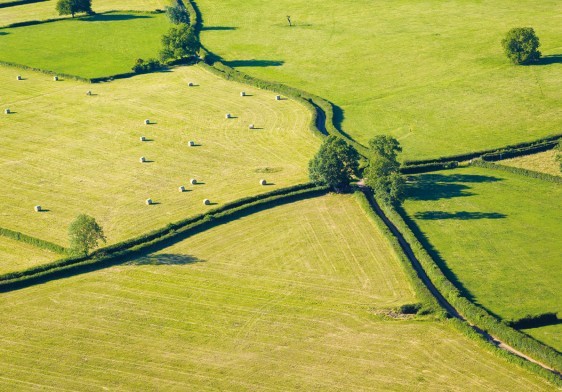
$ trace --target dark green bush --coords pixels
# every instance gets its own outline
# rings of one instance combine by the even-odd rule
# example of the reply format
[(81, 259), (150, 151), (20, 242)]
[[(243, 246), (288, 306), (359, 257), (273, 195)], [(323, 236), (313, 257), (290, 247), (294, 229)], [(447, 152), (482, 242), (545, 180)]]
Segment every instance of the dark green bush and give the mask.
[(502, 41), (502, 45), (506, 55), (514, 64), (526, 64), (538, 61), (542, 53), (538, 49), (540, 45), (539, 39), (536, 34), (533, 28), (529, 27), (524, 27), (522, 28), (514, 28), (510, 30)]
[(162, 63), (158, 60), (154, 58), (151, 58), (145, 61), (145, 60), (140, 58), (136, 60), (135, 64), (132, 68), (133, 72), (138, 73), (147, 73), (156, 71), (161, 69), (164, 67)]
[(397, 311), (402, 314), (417, 314), (422, 308), (422, 304), (420, 303), (414, 303), (412, 304), (405, 304), (397, 308)]

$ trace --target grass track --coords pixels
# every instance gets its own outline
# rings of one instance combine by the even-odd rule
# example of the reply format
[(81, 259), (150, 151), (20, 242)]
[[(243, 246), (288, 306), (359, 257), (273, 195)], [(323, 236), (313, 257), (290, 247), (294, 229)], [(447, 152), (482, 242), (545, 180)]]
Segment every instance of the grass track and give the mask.
[[(56, 11), (56, 0), (51, 0), (42, 2), (3, 8), (0, 15), (0, 27), (14, 23), (32, 20), (42, 20), (58, 18), (69, 18), (69, 16), (60, 16)], [(113, 10), (125, 10), (148, 11), (152, 11), (156, 9), (163, 9), (167, 4), (166, 0), (93, 0), (93, 10), (96, 12), (103, 12)]]
[(537, 314), (545, 312), (559, 312), (562, 301), (560, 265), (562, 250), (560, 222), (562, 218), (559, 202), (562, 196), (562, 188), (557, 184), (499, 171), (476, 168), (465, 168), (417, 176), (418, 181), (409, 186), (409, 198), (403, 205), (408, 214), (428, 238), (438, 255), (476, 301), (503, 318), (517, 319), (529, 314)]
[(161, 37), (171, 26), (165, 14), (110, 13), (91, 16), (78, 19), (68, 19), (49, 23), (5, 29), (0, 36), (0, 42), (3, 47), (0, 60), (56, 72), (90, 78), (103, 77), (130, 72), (136, 59), (143, 58), (157, 57), (161, 46)]
[(556, 159), (556, 155), (560, 153), (556, 148), (545, 152), (504, 160), (497, 162), (503, 165), (516, 167), (545, 173), (553, 175), (562, 176), (559, 163)]
[(60, 255), (50, 251), (36, 248), (36, 247), (14, 240), (0, 236), (0, 274), (25, 269), (39, 264), (43, 264), (61, 257)]
[[(0, 140), (0, 180), (4, 187), (0, 205), (0, 226), (65, 245), (66, 229), (78, 213), (87, 213), (99, 220), (111, 242), (116, 242), (206, 210), (202, 203), (205, 198), (221, 203), (307, 181), (307, 163), (321, 142), (309, 129), (311, 114), (305, 107), (291, 100), (275, 101), (274, 94), (223, 80), (197, 67), (181, 67), (171, 72), (146, 75), (107, 83), (92, 85), (71, 81), (53, 82), (50, 76), (8, 68), (0, 68), (0, 88), (3, 92), (1, 106), (11, 108), (16, 114), (0, 116), (0, 126), (3, 130)], [(36, 203), (51, 211), (39, 215), (32, 210)], [(143, 203), (148, 196), (161, 204), (148, 207)], [(259, 178), (264, 178), (275, 185), (259, 186)], [(194, 186), (189, 185), (190, 178), (197, 178), (203, 184)], [(188, 140), (195, 140), (201, 146), (188, 148)], [(139, 164), (140, 156), (146, 156), (151, 163)], [(238, 118), (225, 120), (224, 115), (228, 111)], [(153, 141), (143, 143), (138, 140), (142, 134)], [(241, 98), (239, 92), (243, 89), (252, 96)], [(144, 118), (148, 118), (157, 124), (143, 125)], [(187, 186), (188, 192), (177, 192), (180, 185)], [(27, 80), (17, 81), (15, 77), (20, 72)], [(186, 85), (192, 80), (200, 86), (190, 88)], [(250, 122), (262, 129), (248, 130)], [(92, 89), (95, 96), (86, 96), (87, 89)]]
[(0, 308), (5, 318), (0, 325), (0, 369), (0, 388), (62, 388), (86, 390), (110, 389), (177, 390), (193, 389), (202, 390), (406, 390), (429, 389), (458, 391), (471, 390), (549, 390), (549, 386), (532, 374), (502, 360), (460, 334), (447, 322), (385, 320), (373, 314), (373, 309), (413, 300), (410, 288), (390, 247), (350, 196), (329, 196), (303, 201), (250, 216), (193, 237), (162, 252), (133, 263), (1, 295)]
[[(343, 129), (363, 144), (375, 134), (390, 133), (404, 145), (405, 159), (419, 159), (497, 147), (538, 138), (562, 130), (562, 32), (559, 27), (562, 4), (555, 0), (537, 1), (528, 0), (520, 1), (500, 0), (485, 2), (458, 0), (445, 2), (408, 0), (394, 1), (347, 0), (335, 2), (316, 0), (287, 0), (273, 3), (254, 0), (197, 0), (207, 29), (202, 32), (202, 43), (241, 70), (257, 77), (283, 82), (329, 99), (343, 109)], [(511, 27), (529, 25), (537, 30), (544, 55), (556, 55), (547, 66), (517, 67), (508, 64), (499, 42)], [(285, 15), (291, 15), (296, 25), (289, 29)]]

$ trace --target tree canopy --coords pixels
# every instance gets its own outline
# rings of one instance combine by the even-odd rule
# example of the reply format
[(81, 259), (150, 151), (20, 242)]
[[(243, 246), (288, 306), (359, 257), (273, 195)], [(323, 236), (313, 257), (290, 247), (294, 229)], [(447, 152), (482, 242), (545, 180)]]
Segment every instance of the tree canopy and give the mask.
[(167, 16), (173, 24), (185, 24), (190, 25), (190, 16), (188, 11), (183, 4), (176, 0), (172, 0), (171, 5), (165, 8)]
[(526, 64), (539, 60), (541, 53), (538, 49), (540, 45), (539, 39), (535, 33), (534, 29), (530, 27), (526, 27), (522, 28), (514, 28), (510, 30), (502, 41), (502, 45), (507, 56), (514, 64)]
[(91, 0), (58, 0), (56, 7), (57, 12), (61, 15), (72, 15), (73, 19), (76, 13), (84, 12), (88, 13), (92, 13)]
[(353, 147), (340, 138), (334, 136), (330, 136), (325, 139), (318, 152), (309, 163), (309, 178), (315, 183), (321, 185), (328, 185), (337, 192), (343, 192), (349, 188), (349, 183), (358, 175), (359, 162), (359, 154)]
[(103, 230), (99, 225), (94, 218), (85, 214), (80, 214), (70, 225), (68, 231), (71, 251), (76, 254), (87, 255), (91, 249), (97, 247), (99, 241), (105, 242), (106, 240)]
[(186, 24), (183, 23), (171, 28), (168, 33), (163, 36), (162, 39), (163, 48), (160, 53), (161, 59), (165, 61), (175, 60), (187, 58), (196, 54), (200, 47), (194, 28)]
[(400, 164), (397, 159), (398, 154), (402, 149), (398, 141), (393, 137), (386, 135), (378, 135), (369, 141), (369, 163), (364, 172), (365, 183), (372, 189), (379, 200), (389, 204), (401, 202), (404, 197), (404, 180), (400, 173)]

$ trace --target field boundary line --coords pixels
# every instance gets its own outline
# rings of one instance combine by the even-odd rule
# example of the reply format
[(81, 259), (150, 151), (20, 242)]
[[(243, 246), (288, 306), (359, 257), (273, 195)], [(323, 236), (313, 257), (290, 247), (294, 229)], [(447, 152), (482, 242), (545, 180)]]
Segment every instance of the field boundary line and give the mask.
[(30, 268), (26, 270), (8, 273), (0, 276), (0, 293), (16, 290), (54, 280), (94, 271), (123, 263), (137, 257), (164, 249), (192, 235), (197, 234), (219, 225), (265, 210), (281, 205), (324, 195), (329, 192), (328, 187), (320, 187), (307, 183), (281, 189), (256, 196), (240, 199), (209, 211), (166, 226), (162, 228), (129, 240), (99, 249), (87, 256), (72, 257), (58, 260), (54, 262)]
[(386, 205), (379, 205), (370, 191), (363, 187), (362, 189), (372, 208), (399, 242), (402, 249), (408, 258), (416, 272), (418, 277), (450, 316), (462, 322), (469, 327), (471, 331), (487, 341), (507, 355), (507, 360), (514, 360), (521, 365), (551, 381), (558, 386), (562, 386), (562, 375), (559, 370), (562, 363), (562, 355), (551, 348), (510, 327), (464, 297), (455, 286), (451, 283), (418, 240), (398, 211)]
[(44, 240), (31, 236), (25, 234), (20, 232), (0, 227), (0, 236), (1, 236), (39, 248), (49, 250), (61, 254), (65, 254), (69, 251), (67, 249), (57, 244)]
[(541, 180), (555, 183), (562, 184), (562, 176), (557, 176), (550, 174), (522, 168), (509, 166), (478, 159), (471, 162), (470, 166), (480, 167), (489, 169), (502, 171), (518, 175)]

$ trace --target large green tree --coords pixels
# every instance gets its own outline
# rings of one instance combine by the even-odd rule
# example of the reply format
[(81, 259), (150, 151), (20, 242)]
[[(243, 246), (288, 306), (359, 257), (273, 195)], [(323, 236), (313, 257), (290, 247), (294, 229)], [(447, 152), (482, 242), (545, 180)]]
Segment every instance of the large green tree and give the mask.
[(378, 135), (369, 141), (369, 162), (363, 173), (365, 184), (369, 186), (374, 192), (378, 199), (388, 204), (397, 203), (403, 200), (405, 183), (403, 178), (400, 174), (400, 164), (397, 159), (398, 154), (402, 149), (398, 141), (393, 137), (386, 135)]
[(541, 53), (538, 49), (540, 45), (539, 39), (535, 33), (534, 29), (530, 27), (526, 27), (522, 28), (514, 28), (510, 30), (502, 41), (502, 45), (507, 56), (514, 64), (527, 64), (539, 60)]
[(351, 181), (357, 176), (359, 165), (359, 154), (355, 149), (341, 138), (332, 136), (325, 139), (317, 153), (309, 163), (309, 178), (315, 183), (321, 185), (328, 185), (337, 192), (342, 192), (347, 190)]
[(98, 246), (99, 240), (105, 242), (106, 240), (103, 230), (93, 217), (81, 213), (70, 225), (68, 230), (70, 247), (73, 254), (87, 255), (91, 249), (93, 249)]
[(200, 45), (196, 35), (195, 29), (186, 24), (183, 23), (171, 28), (168, 33), (163, 36), (162, 39), (163, 48), (160, 53), (161, 59), (165, 61), (175, 60), (187, 58), (194, 55), (198, 52)]
[(91, 0), (58, 0), (56, 5), (56, 9), (60, 15), (70, 15), (74, 18), (75, 14), (81, 12), (92, 13)]
[(176, 0), (172, 0), (170, 5), (165, 8), (167, 16), (173, 24), (185, 24), (190, 25), (190, 16), (188, 11), (183, 4)]

